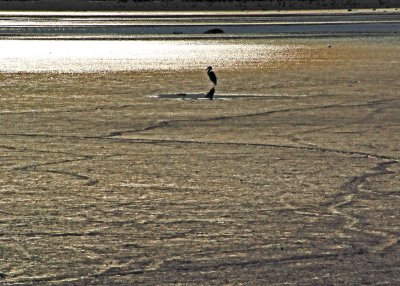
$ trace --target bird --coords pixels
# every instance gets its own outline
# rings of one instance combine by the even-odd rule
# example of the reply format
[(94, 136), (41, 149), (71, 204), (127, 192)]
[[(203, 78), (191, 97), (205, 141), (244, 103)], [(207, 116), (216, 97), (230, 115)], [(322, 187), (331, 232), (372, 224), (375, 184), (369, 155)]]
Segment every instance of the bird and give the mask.
[(207, 74), (209, 78), (213, 83), (214, 87), (217, 85), (217, 78), (215, 74), (212, 70), (212, 68), (213, 67), (209, 66), (205, 69), (207, 70)]

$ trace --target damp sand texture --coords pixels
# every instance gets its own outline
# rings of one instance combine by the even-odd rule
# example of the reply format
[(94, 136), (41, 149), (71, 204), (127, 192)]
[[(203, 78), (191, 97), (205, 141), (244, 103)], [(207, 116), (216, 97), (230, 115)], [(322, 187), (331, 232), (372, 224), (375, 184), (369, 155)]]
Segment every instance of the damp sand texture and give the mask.
[(184, 77), (177, 77), (176, 71), (161, 71), (98, 73), (1, 73), (0, 106), (0, 285), (337, 285), (399, 285), (400, 179), (399, 46), (396, 38), (382, 44), (381, 40), (312, 40), (313, 52), (292, 63), (271, 61), (248, 68), (255, 78), (221, 66), (214, 67), (219, 79), (217, 94), (231, 94), (233, 98), (210, 100), (171, 100), (158, 98), (150, 95), (184, 91), (190, 83), (200, 78), (202, 83), (192, 87), (194, 92), (208, 90), (209, 84), (203, 70), (187, 70)]

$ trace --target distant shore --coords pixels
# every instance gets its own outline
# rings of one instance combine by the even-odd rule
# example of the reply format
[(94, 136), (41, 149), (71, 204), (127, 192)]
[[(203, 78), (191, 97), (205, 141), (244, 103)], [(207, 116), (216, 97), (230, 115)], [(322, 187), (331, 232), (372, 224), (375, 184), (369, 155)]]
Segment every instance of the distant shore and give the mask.
[(346, 1), (312, 0), (308, 1), (296, 0), (271, 0), (261, 1), (257, 0), (243, 1), (238, 0), (228, 1), (202, 1), (162, 0), (155, 1), (151, 0), (122, 0), (116, 1), (108, 0), (98, 1), (76, 0), (63, 1), (57, 0), (16, 1), (8, 1), (0, 0), (0, 10), (43, 10), (58, 11), (62, 10), (79, 11), (132, 11), (181, 10), (193, 11), (200, 10), (291, 10), (314, 9), (350, 9), (373, 8), (400, 8), (400, 1), (396, 0), (354, 0)]
[[(175, 11), (161, 12), (123, 12), (119, 11), (111, 12), (91, 12), (17, 11), (19, 12), (9, 11), (0, 12), (0, 39), (142, 39), (168, 39), (248, 38), (287, 37), (333, 35), (392, 35), (400, 33), (400, 12), (393, 9), (377, 9), (373, 11), (369, 9), (357, 9), (353, 13), (346, 10), (294, 11), (284, 11), (280, 12), (266, 11), (232, 11), (226, 12), (222, 11), (180, 12)], [(212, 33), (216, 28), (220, 33)]]

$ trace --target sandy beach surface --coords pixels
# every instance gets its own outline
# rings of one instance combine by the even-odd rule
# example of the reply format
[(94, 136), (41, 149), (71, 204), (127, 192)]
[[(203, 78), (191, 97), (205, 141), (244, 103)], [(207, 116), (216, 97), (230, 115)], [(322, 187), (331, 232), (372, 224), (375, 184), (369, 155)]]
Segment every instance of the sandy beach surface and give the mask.
[[(216, 58), (188, 59), (193, 64), (185, 69), (175, 58), (162, 58), (166, 65), (163, 69), (141, 69), (88, 72), (1, 72), (0, 81), (0, 284), (5, 286), (18, 285), (398, 285), (400, 266), (400, 129), (399, 62), (400, 48), (398, 36), (367, 36), (369, 37), (283, 39), (252, 43), (238, 40), (222, 47)], [(216, 100), (172, 100), (158, 97), (160, 93), (206, 92), (210, 87), (203, 65), (212, 59), (219, 79)], [(229, 51), (243, 46), (243, 59), (231, 58)], [(249, 51), (267, 51), (261, 56), (250, 58)], [(276, 56), (268, 57), (275, 50)]]

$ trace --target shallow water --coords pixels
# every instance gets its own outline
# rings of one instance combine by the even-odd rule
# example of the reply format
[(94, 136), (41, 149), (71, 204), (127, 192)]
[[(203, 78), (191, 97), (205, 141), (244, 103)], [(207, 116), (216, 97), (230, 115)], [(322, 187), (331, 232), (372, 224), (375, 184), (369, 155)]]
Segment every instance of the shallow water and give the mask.
[(82, 26), (105, 25), (109, 26), (126, 25), (154, 25), (158, 24), (169, 25), (176, 25), (181, 24), (185, 25), (208, 24), (243, 24), (268, 23), (272, 24), (281, 23), (307, 23), (318, 22), (325, 23), (372, 22), (380, 23), (385, 22), (398, 22), (398, 16), (394, 9), (387, 11), (375, 12), (371, 10), (361, 10), (357, 12), (350, 13), (343, 10), (317, 11), (200, 11), (186, 12), (182, 11), (138, 12), (35, 12), (15, 12), (0, 11), (0, 23), (3, 28), (21, 26), (34, 26), (38, 27), (55, 26)]
[(296, 57), (296, 50), (301, 46), (294, 44), (274, 44), (267, 41), (209, 41), (205, 40), (189, 41), (76, 41), (35, 40), (29, 41), (9, 40), (0, 42), (3, 53), (0, 56), (0, 72), (98, 72), (139, 71), (182, 70), (191, 70), (200, 69), (210, 64), (227, 68), (232, 68), (240, 65), (284, 60), (290, 57)]
[(8, 40), (0, 41), (2, 53), (0, 57), (1, 85), (0, 91), (4, 98), (10, 95), (53, 95), (72, 96), (94, 94), (123, 94), (127, 96), (142, 96), (172, 92), (207, 92), (211, 85), (204, 70), (209, 65), (213, 66), (219, 79), (217, 93), (268, 95), (266, 96), (303, 96), (328, 95), (341, 93), (350, 94), (369, 94), (383, 91), (394, 92), (398, 91), (399, 62), (400, 46), (398, 37), (379, 37), (362, 37), (275, 39), (197, 40), (133, 41), (68, 41), (38, 40), (34, 41)]
[(39, 38), (74, 39), (124, 39), (157, 37), (162, 38), (167, 36), (176, 38), (187, 37), (211, 37), (206, 32), (214, 28), (218, 28), (226, 32), (217, 36), (226, 38), (233, 37), (265, 37), (271, 34), (317, 34), (333, 33), (337, 34), (350, 33), (388, 33), (392, 34), (400, 31), (400, 15), (395, 9), (377, 11), (367, 10), (348, 13), (342, 10), (330, 11), (285, 12), (269, 11), (232, 12), (228, 11), (211, 12), (207, 11), (201, 12), (0, 12), (0, 38), (24, 38), (35, 39)]

